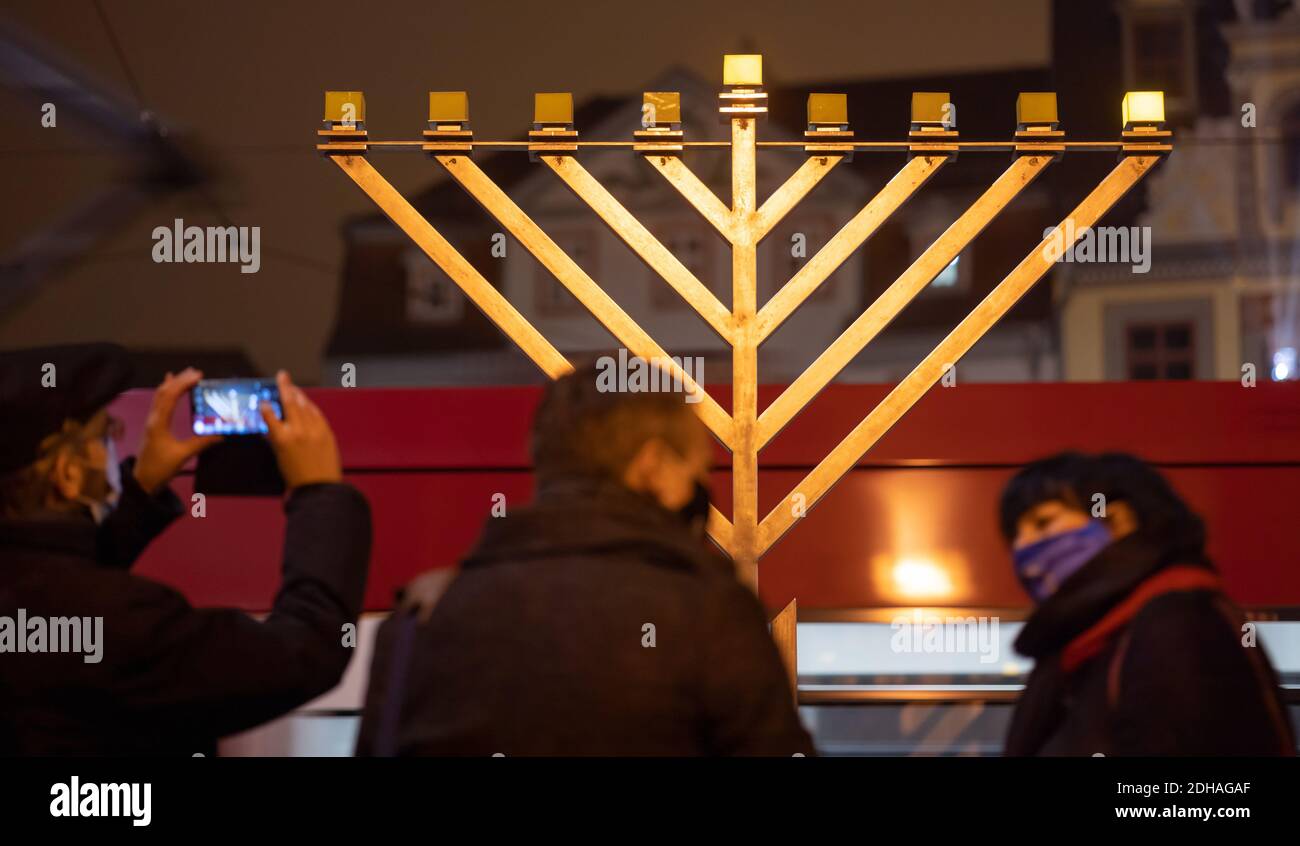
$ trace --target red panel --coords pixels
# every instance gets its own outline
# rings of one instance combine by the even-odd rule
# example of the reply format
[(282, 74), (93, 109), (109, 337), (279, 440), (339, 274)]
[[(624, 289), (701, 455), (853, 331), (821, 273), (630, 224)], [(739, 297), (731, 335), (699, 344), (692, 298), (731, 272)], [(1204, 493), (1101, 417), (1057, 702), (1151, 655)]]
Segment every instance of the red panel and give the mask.
[[(1201, 382), (981, 385), (932, 390), (837, 488), (803, 519), (761, 563), (762, 594), (772, 607), (796, 596), (805, 609), (927, 603), (925, 590), (943, 590), (946, 604), (1017, 606), (1027, 603), (1013, 577), (993, 518), (1000, 487), (1018, 464), (1066, 448), (1127, 450), (1164, 466), (1175, 484), (1208, 521), (1213, 552), (1236, 599), (1252, 605), (1300, 605), (1300, 538), (1292, 512), (1300, 497), (1300, 383), (1258, 386)], [(341, 389), (312, 391), (336, 429), (350, 480), (366, 493), (375, 512), (376, 539), (366, 606), (387, 608), (395, 588), (421, 569), (451, 564), (472, 545), (497, 491), (511, 508), (531, 496), (525, 443), (538, 388), (510, 387), (474, 389)], [(210, 497), (206, 519), (185, 518), (152, 547), (140, 571), (180, 587), (198, 604), (266, 609), (276, 587), (283, 521), (277, 501)], [(764, 514), (889, 391), (885, 386), (831, 386), (764, 451), (760, 487)], [(115, 411), (137, 432), (149, 394), (135, 391), (118, 401)], [(724, 512), (729, 502), (729, 475), (720, 471), (714, 485)], [(765, 386), (759, 399), (770, 403), (780, 389)], [(948, 582), (934, 585), (935, 569), (942, 570)], [(189, 480), (181, 478), (177, 490), (188, 497)]]
[[(367, 609), (389, 608), (396, 589), (422, 570), (453, 565), (474, 543), (491, 508), (493, 493), (505, 494), (507, 508), (527, 502), (531, 495), (531, 477), (525, 472), (483, 472), (350, 473), (347, 478), (369, 498), (375, 535), (366, 600)], [(139, 573), (179, 588), (197, 604), (242, 607), (251, 610), (266, 610), (279, 584), (279, 567), (284, 521), (280, 500), (259, 498), (207, 497), (205, 518), (185, 515), (158, 540), (138, 566)], [(176, 482), (175, 491), (187, 501), (192, 489), (190, 477)]]
[[(1210, 463), (1300, 462), (1300, 383), (1267, 383), (1248, 389), (1235, 382), (1121, 382), (1117, 383), (1046, 383), (962, 386), (932, 389), (878, 444), (863, 463), (993, 464), (1014, 466), (1069, 447), (1090, 451), (1123, 450), (1159, 464)], [(831, 386), (762, 453), (766, 463), (786, 465), (815, 464), (831, 445), (842, 439), (888, 392), (888, 386), (845, 386)]]
[[(1127, 382), (1123, 383), (1036, 383), (1024, 385), (975, 385), (933, 389), (871, 452), (863, 464), (1018, 464), (1069, 446), (1090, 450), (1125, 449), (1157, 463), (1252, 463), (1264, 461), (1300, 462), (1300, 383), (1265, 383), (1250, 389), (1231, 382)], [(527, 432), (540, 389), (533, 387), (384, 389), (318, 389), (309, 391), (335, 426), (346, 466), (353, 468), (527, 468)], [(812, 466), (888, 393), (888, 385), (831, 385), (763, 451), (763, 463), (772, 466)], [(142, 421), (149, 392), (133, 390), (118, 401), (116, 411), (131, 423)], [(779, 386), (763, 386), (759, 401), (765, 406), (781, 392)]]
[[(1006, 468), (904, 468), (854, 470), (760, 562), (760, 585), (765, 604), (775, 609), (797, 597), (801, 608), (843, 608), (925, 604), (1021, 607), (1030, 604), (1012, 574), (1009, 555), (996, 526), (996, 507), (1002, 486), (1014, 471)], [(1228, 592), (1240, 603), (1258, 606), (1300, 605), (1300, 535), (1295, 530), (1294, 504), (1300, 501), (1300, 469), (1294, 466), (1167, 468), (1172, 483), (1209, 525), (1209, 552), (1224, 575)], [(931, 594), (905, 577), (920, 567), (941, 571), (952, 584)], [(792, 488), (802, 475), (780, 471), (763, 475), (762, 483), (780, 489)]]

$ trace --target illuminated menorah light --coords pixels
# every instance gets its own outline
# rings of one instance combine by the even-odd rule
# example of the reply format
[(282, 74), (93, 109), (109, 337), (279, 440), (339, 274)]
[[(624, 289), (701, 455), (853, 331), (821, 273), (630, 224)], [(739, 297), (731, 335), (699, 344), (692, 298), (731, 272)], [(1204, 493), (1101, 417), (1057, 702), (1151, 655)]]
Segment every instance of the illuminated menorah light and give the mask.
[[(742, 578), (756, 586), (758, 561), (1047, 271), (1068, 244), (1058, 236), (1047, 236), (761, 521), (758, 512), (758, 456), (760, 451), (985, 228), (999, 212), (1065, 151), (1119, 151), (1120, 161), (1057, 227), (1072, 240), (1091, 227), (1172, 148), (1161, 92), (1129, 92), (1122, 101), (1122, 135), (1117, 141), (1067, 141), (1059, 128), (1055, 93), (1020, 93), (1017, 102), (1017, 130), (1009, 141), (960, 141), (953, 107), (946, 93), (913, 93), (910, 133), (904, 141), (857, 141), (849, 129), (845, 94), (810, 94), (804, 142), (757, 141), (756, 120), (767, 112), (760, 55), (727, 55), (719, 111), (731, 128), (731, 142), (690, 142), (681, 130), (679, 93), (646, 92), (642, 126), (628, 141), (582, 142), (574, 126), (571, 94), (536, 94), (533, 128), (526, 141), (477, 141), (472, 137), (466, 92), (430, 92), (428, 127), (419, 141), (373, 141), (367, 138), (363, 92), (327, 92), (318, 150), (337, 164), (465, 293), (471, 301), (552, 379), (572, 370), (571, 365), (365, 158), (370, 149), (419, 150), (430, 156), (550, 272), (632, 355), (668, 362), (673, 360), (642, 328), (472, 161), (475, 149), (515, 150), (545, 164), (732, 347), (732, 414), (706, 394), (692, 407), (732, 456), (733, 512), (730, 518), (711, 508), (707, 532), (732, 557)], [(761, 344), (910, 197), (960, 151), (1012, 153), (1009, 167), (760, 415), (757, 406), (757, 351)], [(732, 247), (732, 304), (730, 310), (581, 165), (575, 153), (590, 148), (629, 148), (655, 168)], [(759, 310), (756, 300), (757, 246), (830, 171), (856, 153), (907, 153), (906, 164)], [(728, 206), (681, 161), (682, 151), (694, 147), (730, 147), (733, 196)], [(756, 199), (756, 153), (759, 148), (801, 148), (808, 158), (761, 205)], [(793, 602), (774, 619), (773, 633), (793, 674), (795, 607)], [(703, 391), (680, 366), (669, 366), (690, 391)]]

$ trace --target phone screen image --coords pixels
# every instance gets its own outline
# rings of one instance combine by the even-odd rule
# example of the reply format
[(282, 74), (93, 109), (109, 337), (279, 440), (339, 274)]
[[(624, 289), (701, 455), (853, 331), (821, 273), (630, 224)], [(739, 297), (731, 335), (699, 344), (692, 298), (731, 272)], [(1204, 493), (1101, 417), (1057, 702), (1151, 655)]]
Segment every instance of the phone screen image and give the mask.
[(191, 391), (193, 414), (192, 430), (197, 435), (242, 435), (265, 434), (268, 430), (258, 409), (262, 403), (270, 404), (277, 418), (284, 419), (278, 387), (273, 381), (258, 379), (201, 380)]

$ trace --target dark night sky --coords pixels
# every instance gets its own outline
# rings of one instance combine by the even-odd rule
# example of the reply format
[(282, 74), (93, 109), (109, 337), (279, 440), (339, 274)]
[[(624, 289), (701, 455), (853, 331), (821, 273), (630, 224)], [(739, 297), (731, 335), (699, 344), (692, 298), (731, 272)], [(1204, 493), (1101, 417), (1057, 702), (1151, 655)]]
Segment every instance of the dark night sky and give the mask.
[[(468, 89), (478, 137), (516, 137), (527, 128), (534, 90), (571, 90), (577, 100), (596, 93), (636, 93), (668, 65), (683, 65), (720, 84), (722, 53), (754, 49), (764, 54), (768, 82), (791, 85), (825, 80), (1042, 65), (1049, 61), (1048, 0), (861, 0), (850, 2), (483, 3), (349, 2), (182, 2), (103, 0), (146, 106), (193, 135), (222, 175), (214, 193), (237, 224), (262, 226), (264, 260), (260, 273), (241, 275), (234, 266), (156, 265), (149, 258), (151, 228), (181, 215), (188, 223), (217, 224), (206, 204), (189, 195), (153, 207), (91, 254), (90, 260), (45, 285), (39, 295), (0, 317), (0, 346), (103, 337), (138, 346), (243, 347), (264, 370), (287, 365), (310, 382), (333, 320), (341, 243), (338, 227), (343, 217), (369, 208), (362, 194), (310, 149), (327, 87), (365, 90), (372, 138), (412, 138), (422, 127), (427, 89)], [(114, 158), (69, 119), (54, 129), (40, 128), (40, 105), (0, 90), (1, 151), (8, 201), (0, 215), (0, 251), (8, 251), (27, 234), (57, 218), (116, 172)], [(133, 101), (129, 82), (90, 0), (7, 0), (7, 19), (81, 68), (100, 85)], [(398, 188), (411, 193), (431, 179), (431, 167), (418, 156), (391, 156), (378, 163)]]

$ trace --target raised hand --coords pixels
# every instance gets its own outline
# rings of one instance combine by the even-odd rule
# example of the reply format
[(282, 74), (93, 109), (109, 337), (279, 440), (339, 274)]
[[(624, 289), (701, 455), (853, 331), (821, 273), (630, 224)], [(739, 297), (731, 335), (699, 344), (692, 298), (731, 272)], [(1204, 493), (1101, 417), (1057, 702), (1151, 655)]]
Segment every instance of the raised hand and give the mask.
[(154, 494), (171, 480), (181, 469), (187, 461), (205, 449), (221, 440), (220, 436), (177, 438), (172, 432), (172, 423), (177, 401), (203, 378), (201, 372), (193, 368), (188, 368), (177, 375), (169, 373), (154, 393), (134, 467), (134, 478), (147, 493)]
[(334, 435), (322, 412), (291, 380), (287, 372), (281, 370), (276, 376), (284, 415), (284, 420), (277, 419), (271, 406), (264, 402), (259, 408), (268, 429), (268, 436), (287, 486), (291, 489), (310, 484), (339, 482), (342, 478), (341, 461)]

